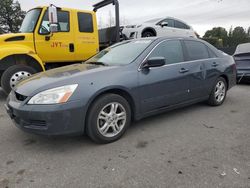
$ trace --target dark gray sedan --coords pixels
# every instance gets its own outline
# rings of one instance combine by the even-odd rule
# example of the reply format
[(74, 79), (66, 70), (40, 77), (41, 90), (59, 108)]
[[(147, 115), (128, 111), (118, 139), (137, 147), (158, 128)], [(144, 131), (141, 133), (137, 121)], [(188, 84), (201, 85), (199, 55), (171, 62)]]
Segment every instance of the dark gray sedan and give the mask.
[(100, 143), (108, 143), (119, 139), (125, 132), (132, 120), (137, 120), (154, 114), (203, 101), (207, 101), (209, 105), (217, 106), (222, 104), (225, 100), (227, 91), (236, 84), (236, 66), (233, 58), (220, 52), (215, 48), (202, 40), (186, 38), (148, 38), (146, 39), (126, 41), (105, 49), (83, 64), (79, 64), (51, 70), (37, 74), (21, 82), (10, 94), (7, 100), (6, 108), (9, 115), (20, 129), (33, 133), (48, 135), (81, 134), (85, 133), (94, 141)]

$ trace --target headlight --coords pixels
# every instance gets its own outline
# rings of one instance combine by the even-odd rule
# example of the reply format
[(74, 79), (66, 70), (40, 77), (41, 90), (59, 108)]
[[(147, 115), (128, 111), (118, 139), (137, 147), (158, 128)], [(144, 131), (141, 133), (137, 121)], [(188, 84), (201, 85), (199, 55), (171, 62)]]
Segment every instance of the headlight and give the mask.
[(28, 104), (55, 104), (64, 103), (68, 101), (68, 100), (74, 92), (78, 85), (79, 84), (75, 84), (71, 85), (68, 85), (51, 89), (41, 92), (32, 97), (28, 102)]
[(139, 28), (143, 25), (137, 25), (137, 28)]

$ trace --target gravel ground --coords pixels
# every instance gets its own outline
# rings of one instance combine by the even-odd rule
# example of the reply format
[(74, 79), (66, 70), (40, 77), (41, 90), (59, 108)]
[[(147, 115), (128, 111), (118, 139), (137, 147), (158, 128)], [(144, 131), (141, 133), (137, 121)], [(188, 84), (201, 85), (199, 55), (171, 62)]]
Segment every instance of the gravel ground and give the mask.
[(102, 187), (110, 188), (122, 187), (126, 188), (135, 187), (141, 188), (154, 187), (198, 187), (207, 188), (225, 187), (246, 188), (250, 186), (250, 90), (250, 85), (238, 85), (228, 92), (227, 100), (221, 107), (210, 107), (203, 103), (184, 108), (142, 120), (133, 124), (121, 140), (107, 145), (97, 145), (93, 143), (86, 137), (56, 137), (48, 138), (22, 132), (14, 126), (4, 110), (5, 97), (0, 88), (0, 187), (18, 188), (37, 187), (74, 187)]

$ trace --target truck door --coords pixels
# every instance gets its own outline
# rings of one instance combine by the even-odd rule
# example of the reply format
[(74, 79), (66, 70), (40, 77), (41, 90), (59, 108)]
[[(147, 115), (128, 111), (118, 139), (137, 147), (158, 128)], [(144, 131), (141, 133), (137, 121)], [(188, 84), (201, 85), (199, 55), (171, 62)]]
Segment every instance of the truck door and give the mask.
[(51, 36), (50, 31), (48, 14), (48, 10), (44, 10), (44, 13), (42, 19), (39, 24), (36, 30), (35, 35), (35, 44), (37, 53), (44, 63), (45, 62), (58, 62), (75, 61), (75, 57), (74, 40), (74, 29), (70, 23), (72, 23), (73, 19), (71, 15), (72, 15), (70, 10), (67, 10), (61, 9), (57, 11), (58, 21), (58, 29), (57, 27), (58, 32), (52, 34)]
[(75, 56), (77, 61), (79, 61), (86, 60), (94, 55), (99, 52), (99, 41), (98, 34), (96, 17), (94, 12), (80, 11), (75, 11), (74, 16), (74, 24), (75, 22), (74, 27), (75, 33), (74, 37), (75, 43), (74, 42), (75, 48)]

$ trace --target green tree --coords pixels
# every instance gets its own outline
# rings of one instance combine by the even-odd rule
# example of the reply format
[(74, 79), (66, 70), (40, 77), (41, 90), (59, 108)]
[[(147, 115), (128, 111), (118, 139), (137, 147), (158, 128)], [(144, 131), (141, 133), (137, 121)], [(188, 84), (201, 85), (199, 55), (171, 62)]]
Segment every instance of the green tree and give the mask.
[(249, 38), (250, 36), (250, 27), (248, 27), (247, 34)]
[(248, 37), (247, 33), (243, 27), (237, 26), (239, 27), (234, 28), (233, 32), (232, 30), (232, 34), (229, 38), (230, 44), (230, 46), (237, 46), (239, 44), (248, 42)]
[(0, 26), (0, 34), (3, 34), (4, 32)]
[(1, 29), (4, 33), (11, 32), (17, 32), (19, 29), (23, 19), (24, 19), (25, 13), (25, 12), (21, 10), (20, 3), (17, 1), (14, 2), (13, 0), (1, 0), (0, 3), (0, 23)]
[(206, 40), (215, 46), (219, 47), (223, 47), (228, 46), (228, 33), (225, 28), (219, 27), (215, 27), (211, 30), (208, 30), (203, 37), (204, 40)]

